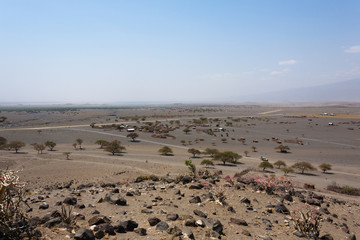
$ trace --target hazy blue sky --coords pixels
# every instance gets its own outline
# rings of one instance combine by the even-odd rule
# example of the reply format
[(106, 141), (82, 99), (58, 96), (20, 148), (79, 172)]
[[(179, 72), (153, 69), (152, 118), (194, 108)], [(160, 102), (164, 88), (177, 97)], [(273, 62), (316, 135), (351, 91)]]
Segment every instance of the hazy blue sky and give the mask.
[(251, 94), (296, 87), (317, 85), (360, 78), (360, 1), (304, 0), (245, 1), (179, 0), (78, 1), (0, 0), (0, 102), (85, 102), (182, 101), (231, 101)]

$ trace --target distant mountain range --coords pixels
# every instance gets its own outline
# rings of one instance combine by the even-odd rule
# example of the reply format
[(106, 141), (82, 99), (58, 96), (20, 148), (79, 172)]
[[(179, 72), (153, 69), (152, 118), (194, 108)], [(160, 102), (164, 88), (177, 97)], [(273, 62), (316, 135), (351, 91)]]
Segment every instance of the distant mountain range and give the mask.
[(253, 95), (246, 97), (245, 101), (262, 102), (360, 102), (360, 79), (354, 79), (346, 81), (334, 83), (318, 86), (308, 87), (292, 89), (277, 91), (255, 95)]

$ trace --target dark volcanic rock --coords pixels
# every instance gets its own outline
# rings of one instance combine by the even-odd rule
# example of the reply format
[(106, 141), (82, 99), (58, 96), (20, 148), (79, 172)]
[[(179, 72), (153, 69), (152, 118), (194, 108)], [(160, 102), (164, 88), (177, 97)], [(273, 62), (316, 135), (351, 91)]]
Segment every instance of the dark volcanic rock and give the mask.
[(127, 203), (126, 199), (125, 199), (121, 196), (117, 194), (118, 195), (114, 195), (111, 193), (107, 193), (104, 199), (104, 201), (110, 202), (111, 203), (117, 205), (125, 206)]
[(39, 205), (39, 209), (43, 209), (41, 210), (48, 209), (49, 208), (49, 204), (48, 204), (45, 202), (43, 202), (43, 203)]
[(116, 235), (115, 230), (114, 232), (114, 228), (111, 224), (107, 223), (103, 223), (98, 225), (94, 228), (94, 230), (95, 232), (102, 231), (109, 234), (110, 235)]
[(161, 231), (166, 231), (169, 227), (169, 226), (166, 222), (160, 221), (156, 226), (156, 230)]
[(136, 233), (140, 235), (141, 236), (145, 236), (147, 233), (146, 229), (144, 228), (137, 228), (133, 231)]
[(186, 238), (184, 239), (195, 239), (193, 232), (189, 229), (183, 229), (182, 231), (182, 235)]
[(230, 222), (235, 224), (244, 226), (248, 226), (247, 222), (245, 220), (234, 218), (230, 218)]
[(189, 200), (190, 203), (200, 203), (201, 201), (200, 197), (198, 196), (195, 197)]
[(275, 211), (279, 213), (287, 214), (291, 213), (289, 211), (284, 204), (280, 203), (279, 204), (275, 206)]
[(193, 179), (189, 176), (184, 176), (182, 179), (182, 183), (185, 184), (190, 183), (192, 180)]
[(223, 228), (223, 227), (222, 223), (218, 220), (211, 218), (207, 219), (203, 219), (204, 222), (206, 226), (207, 227), (212, 230), (220, 234), (222, 234)]
[(179, 216), (177, 215), (179, 214), (167, 214), (167, 215), (166, 219), (172, 221), (173, 221), (177, 220)]
[(148, 221), (150, 225), (150, 226), (154, 226), (158, 223), (162, 221), (158, 218), (154, 217), (150, 217), (149, 219), (148, 217)]
[(96, 215), (98, 216), (95, 216), (89, 219), (88, 222), (90, 226), (93, 225), (97, 225), (105, 223), (109, 223), (110, 221), (106, 216), (100, 215)]
[(70, 205), (76, 205), (77, 203), (77, 199), (74, 197), (68, 197), (64, 199), (63, 202), (64, 203)]
[(57, 218), (53, 218), (46, 222), (43, 226), (49, 228), (51, 228), (55, 226), (56, 225), (60, 224), (62, 221), (63, 220), (59, 217), (55, 217)]
[(322, 236), (321, 235), (320, 240), (333, 240), (334, 239), (330, 234), (326, 234)]
[(198, 184), (196, 185), (192, 185), (188, 188), (191, 189), (201, 189), (205, 186), (202, 184)]
[(194, 210), (194, 212), (193, 210), (194, 214), (202, 218), (207, 218), (207, 215), (201, 211), (199, 210)]
[(95, 237), (92, 231), (84, 228), (79, 229), (75, 234), (74, 237), (75, 240), (95, 240)]
[(138, 223), (132, 220), (125, 220), (127, 221), (122, 221), (117, 225), (119, 225), (123, 226), (126, 231), (134, 231), (134, 229), (138, 227)]

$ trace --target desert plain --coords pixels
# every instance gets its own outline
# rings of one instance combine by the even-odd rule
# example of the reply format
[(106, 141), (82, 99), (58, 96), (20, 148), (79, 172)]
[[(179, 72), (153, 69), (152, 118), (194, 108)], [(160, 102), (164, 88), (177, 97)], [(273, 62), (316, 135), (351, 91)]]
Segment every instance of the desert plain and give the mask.
[[(247, 169), (255, 176), (281, 177), (285, 173), (276, 167), (266, 169), (258, 168), (262, 157), (272, 164), (281, 159), (288, 166), (305, 161), (318, 169), (301, 174), (299, 170), (286, 174), (296, 188), (307, 194), (316, 194), (326, 199), (312, 207), (318, 210), (325, 207), (334, 215), (331, 220), (322, 217), (320, 236), (329, 234), (335, 239), (356, 239), (360, 230), (360, 218), (359, 197), (342, 194), (326, 190), (329, 185), (349, 186), (355, 188), (360, 187), (360, 106), (313, 106), (309, 107), (291, 106), (229, 105), (179, 105), (170, 106), (102, 107), (79, 107), (47, 109), (3, 109), (0, 114), (7, 119), (0, 123), (0, 136), (6, 138), (8, 142), (19, 140), (27, 145), (18, 151), (0, 150), (0, 167), (18, 171), (21, 181), (25, 182), (29, 196), (28, 201), (32, 210), (28, 213), (33, 217), (42, 217), (51, 210), (60, 210), (59, 203), (67, 197), (75, 197), (77, 201), (73, 211), (85, 217), (76, 220), (77, 228), (69, 230), (65, 227), (47, 227), (37, 224), (43, 239), (73, 239), (78, 228), (92, 229), (89, 222), (95, 208), (103, 215), (108, 217), (113, 225), (119, 221), (134, 220), (143, 230), (112, 234), (105, 231), (103, 236), (99, 233), (96, 238), (123, 239), (176, 239), (188, 238), (203, 239), (297, 239), (291, 220), (281, 213), (270, 213), (269, 206), (279, 203), (279, 195), (270, 195), (247, 186), (235, 188), (227, 185), (226, 175), (230, 177)], [(180, 176), (191, 175), (185, 163), (189, 159), (198, 169), (206, 169), (211, 172), (222, 172), (215, 185), (225, 186), (226, 206), (221, 206), (212, 201), (190, 203), (189, 199), (212, 191), (207, 179), (194, 179), (189, 183), (175, 183), (163, 179), (176, 179)], [(232, 151), (242, 156), (237, 162), (224, 164), (220, 161), (214, 161), (214, 166), (201, 165), (202, 160), (212, 158), (204, 153), (194, 156), (187, 151), (192, 148), (204, 152), (206, 148), (214, 148), (220, 151)], [(206, 213), (207, 217), (218, 219), (224, 226), (220, 234), (207, 226), (186, 224), (188, 214), (198, 221), (198, 215), (192, 213), (196, 208)], [(110, 142), (118, 139), (125, 148), (121, 153), (111, 154), (94, 142), (101, 139)], [(148, 217), (158, 217), (172, 228), (176, 226), (183, 230), (183, 234), (159, 230), (148, 224)], [(116, 188), (128, 202), (124, 207), (98, 201), (108, 192), (117, 193)], [(52, 152), (47, 149), (39, 153), (31, 144), (52, 141), (57, 144)], [(293, 201), (281, 200), (294, 213), (300, 206)], [(138, 176), (157, 176), (161, 181), (146, 180), (135, 183)], [(163, 156), (157, 151), (164, 146), (169, 146), (174, 153)], [(331, 170), (324, 173), (318, 168), (321, 163), (331, 164)], [(127, 137), (131, 128), (139, 135), (134, 141)], [(275, 149), (280, 144), (290, 147), (286, 154)], [(189, 189), (190, 184), (204, 184), (200, 189)], [(83, 140), (81, 148), (72, 146), (79, 138)], [(247, 224), (239, 224), (230, 219), (243, 219)], [(44, 210), (38, 207), (45, 202), (51, 207)], [(304, 189), (304, 183), (312, 184), (314, 189)], [(149, 126), (161, 126), (156, 130), (150, 130)], [(177, 214), (178, 218), (172, 219), (168, 214)], [(183, 228), (189, 228), (193, 236), (187, 232)], [(70, 152), (69, 160), (63, 153)], [(173, 194), (178, 189), (182, 194)], [(234, 211), (228, 210), (229, 205), (233, 207)], [(328, 199), (336, 199), (340, 204)], [(141, 231), (147, 231), (143, 237)], [(79, 203), (86, 207), (79, 208)]]

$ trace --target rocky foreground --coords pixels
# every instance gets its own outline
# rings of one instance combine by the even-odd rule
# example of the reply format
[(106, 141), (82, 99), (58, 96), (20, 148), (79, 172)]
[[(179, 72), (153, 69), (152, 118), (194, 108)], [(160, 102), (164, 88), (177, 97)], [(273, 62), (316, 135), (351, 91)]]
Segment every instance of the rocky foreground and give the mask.
[[(155, 176), (147, 176), (139, 177), (132, 182), (75, 184), (71, 182), (60, 184), (39, 189), (28, 189), (26, 200), (30, 207), (27, 211), (31, 217), (30, 221), (39, 239), (75, 239), (79, 240), (96, 239), (267, 239), (294, 239), (308, 237), (314, 239), (356, 239), (356, 233), (360, 233), (360, 208), (357, 202), (340, 200), (333, 197), (326, 197), (312, 191), (296, 188), (294, 184), (287, 180), (273, 181), (265, 176), (254, 173), (239, 174), (235, 177), (224, 177), (207, 173), (201, 177), (195, 178), (190, 176), (166, 177), (160, 179)], [(308, 231), (302, 231), (299, 227), (301, 220), (301, 212), (312, 217), (308, 223)], [(297, 226), (295, 220), (299, 220)]]

